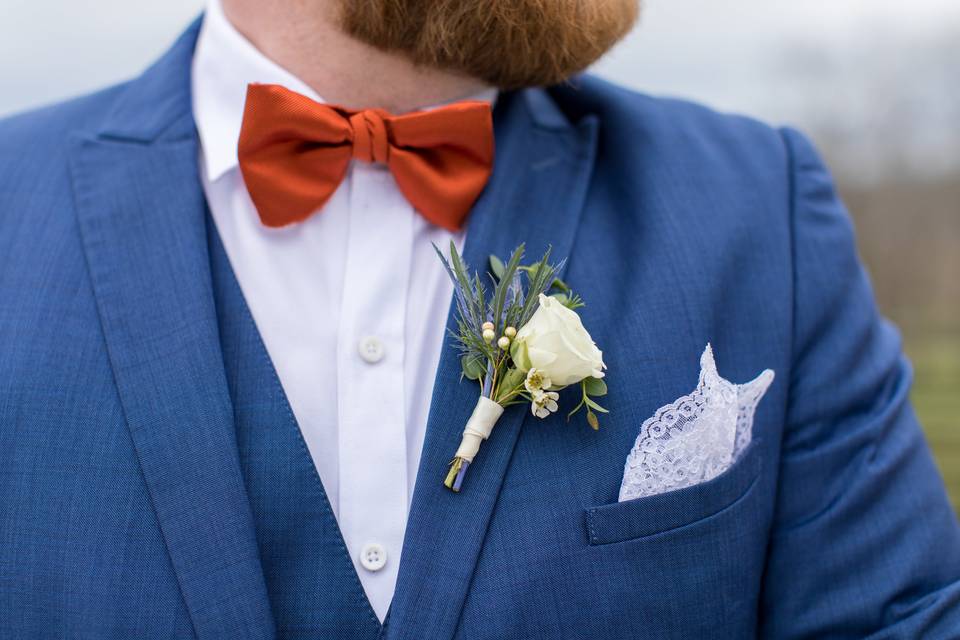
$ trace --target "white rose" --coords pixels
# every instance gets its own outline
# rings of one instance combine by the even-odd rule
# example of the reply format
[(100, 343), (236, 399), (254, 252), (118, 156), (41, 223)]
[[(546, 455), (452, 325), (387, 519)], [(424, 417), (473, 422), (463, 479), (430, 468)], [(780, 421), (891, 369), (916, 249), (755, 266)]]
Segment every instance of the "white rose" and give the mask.
[(515, 338), (511, 353), (517, 367), (524, 372), (534, 368), (551, 381), (554, 389), (579, 382), (588, 377), (602, 378), (604, 366), (601, 353), (584, 327), (578, 314), (553, 298), (540, 293), (539, 307), (527, 323), (520, 328)]

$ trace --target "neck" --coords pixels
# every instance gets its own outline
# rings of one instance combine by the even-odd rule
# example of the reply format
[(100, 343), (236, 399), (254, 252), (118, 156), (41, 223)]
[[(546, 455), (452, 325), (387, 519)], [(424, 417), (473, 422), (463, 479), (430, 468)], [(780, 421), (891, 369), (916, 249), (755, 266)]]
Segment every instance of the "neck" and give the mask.
[(331, 0), (306, 2), (291, 0), (222, 0), (224, 13), (234, 26), (263, 53), (303, 81), (328, 102), (351, 108), (382, 108), (394, 113), (401, 113), (466, 97), (477, 93), (488, 87), (477, 79), (438, 70), (418, 67), (401, 55), (379, 50), (346, 35), (337, 27), (335, 3)]

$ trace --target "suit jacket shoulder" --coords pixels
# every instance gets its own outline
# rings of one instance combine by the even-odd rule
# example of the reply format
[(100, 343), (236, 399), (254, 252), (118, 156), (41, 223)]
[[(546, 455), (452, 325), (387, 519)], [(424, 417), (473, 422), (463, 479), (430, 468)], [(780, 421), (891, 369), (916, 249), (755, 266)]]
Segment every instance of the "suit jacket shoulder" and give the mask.
[[(664, 185), (671, 185), (710, 195), (716, 206), (694, 210), (693, 224), (749, 226), (758, 238), (766, 230), (785, 230), (788, 223), (792, 169), (790, 154), (781, 129), (742, 115), (722, 113), (700, 104), (680, 99), (656, 97), (632, 91), (592, 76), (582, 76), (568, 85), (551, 89), (551, 94), (566, 116), (575, 121), (589, 115), (597, 117), (600, 124), (596, 175), (618, 185), (634, 200)], [(640, 214), (640, 210), (625, 208), (623, 214)], [(714, 215), (715, 210), (722, 210), (725, 215)]]
[(9, 243), (30, 243), (36, 239), (33, 235), (20, 236), (22, 232), (42, 226), (73, 223), (73, 217), (68, 198), (71, 194), (68, 156), (71, 137), (95, 131), (125, 85), (119, 85), (82, 97), (6, 117), (0, 120), (0, 248)]

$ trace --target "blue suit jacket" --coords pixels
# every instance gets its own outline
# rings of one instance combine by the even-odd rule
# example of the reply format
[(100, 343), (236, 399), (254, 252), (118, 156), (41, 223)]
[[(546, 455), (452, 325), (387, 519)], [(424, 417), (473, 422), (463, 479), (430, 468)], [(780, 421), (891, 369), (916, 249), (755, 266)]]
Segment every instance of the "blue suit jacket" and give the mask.
[[(863, 638), (940, 638), (960, 636), (960, 532), (907, 397), (911, 376), (894, 329), (879, 317), (855, 251), (852, 227), (818, 155), (803, 136), (681, 102), (648, 98), (587, 77), (567, 86), (506, 95), (496, 114), (497, 156), (494, 177), (471, 215), (466, 255), (475, 267), (525, 241), (534, 256), (551, 243), (557, 256), (569, 256), (564, 277), (588, 299), (582, 318), (606, 353), (612, 412), (598, 432), (558, 418), (536, 423), (520, 408), (508, 410), (474, 464), (464, 493), (453, 495), (438, 482), (477, 396), (450, 348), (442, 358), (386, 638)], [(0, 122), (0, 638), (268, 638), (276, 636), (240, 470), (213, 306), (189, 79), (196, 25), (141, 78), (100, 93)], [(711, 341), (723, 376), (742, 382), (768, 366), (778, 374), (754, 422), (754, 443), (732, 469), (705, 485), (617, 504), (624, 460), (645, 417), (695, 386), (699, 354)]]

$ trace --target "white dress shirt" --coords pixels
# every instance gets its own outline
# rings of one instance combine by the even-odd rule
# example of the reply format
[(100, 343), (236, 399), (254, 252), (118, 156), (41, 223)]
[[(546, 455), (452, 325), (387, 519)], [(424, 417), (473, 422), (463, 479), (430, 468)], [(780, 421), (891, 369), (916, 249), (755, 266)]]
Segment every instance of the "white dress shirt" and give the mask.
[[(262, 54), (231, 25), (216, 0), (212, 0), (206, 12), (193, 62), (193, 109), (201, 144), (201, 177), (212, 215), (242, 290), (313, 459), (362, 584), (377, 616), (383, 620), (394, 592), (407, 516), (424, 438), (435, 373), (441, 351), (452, 287), (430, 243), (445, 248), (452, 239), (461, 248), (465, 237), (428, 224), (403, 197), (386, 167), (353, 161), (345, 179), (323, 209), (301, 224), (279, 229), (263, 227), (244, 185), (236, 152), (248, 82), (275, 83), (320, 101), (309, 87)], [(495, 91), (472, 98), (494, 100)], [(438, 483), (445, 470), (436, 469)]]

